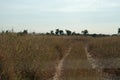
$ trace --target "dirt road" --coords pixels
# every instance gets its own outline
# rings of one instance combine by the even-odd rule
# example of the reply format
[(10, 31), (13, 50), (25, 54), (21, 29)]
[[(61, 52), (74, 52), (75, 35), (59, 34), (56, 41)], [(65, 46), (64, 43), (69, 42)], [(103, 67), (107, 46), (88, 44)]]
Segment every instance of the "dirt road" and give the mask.
[(63, 80), (61, 79), (61, 75), (63, 68), (63, 63), (66, 57), (70, 54), (71, 48), (70, 46), (68, 50), (66, 50), (66, 54), (64, 56), (60, 61), (57, 67), (56, 66), (56, 71), (54, 76), (53, 79), (54, 80)]

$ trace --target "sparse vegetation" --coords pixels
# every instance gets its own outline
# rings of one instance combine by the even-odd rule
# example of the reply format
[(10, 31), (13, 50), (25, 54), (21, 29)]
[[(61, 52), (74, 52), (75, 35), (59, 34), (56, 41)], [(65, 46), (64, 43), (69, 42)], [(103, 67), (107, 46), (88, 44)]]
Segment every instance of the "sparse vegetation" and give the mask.
[(83, 32), (82, 30), (83, 35), (87, 35), (88, 34), (88, 30), (84, 30)]
[(92, 39), (88, 46), (88, 49), (92, 56), (97, 62), (98, 60), (99, 66), (100, 67), (102, 67), (103, 72), (106, 72), (110, 74), (115, 76), (120, 77), (120, 69), (119, 71), (120, 65), (120, 60), (119, 62), (120, 56), (120, 50), (119, 45), (120, 47), (120, 43), (119, 40), (120, 42), (120, 37), (114, 36), (116, 37), (108, 37), (100, 38)]
[(55, 70), (55, 67), (57, 63), (61, 58), (60, 54), (61, 55), (65, 55), (63, 54), (67, 47), (69, 42), (70, 41), (61, 37), (45, 36), (32, 36), (28, 35), (24, 36), (17, 36), (16, 34), (12, 35), (13, 34), (9, 35), (4, 34), (6, 35), (0, 35), (0, 70), (0, 76), (2, 80), (40, 80), (47, 79), (51, 78), (54, 74)]
[(84, 80), (99, 80), (99, 76), (97, 72), (95, 71), (97, 70), (92, 69), (91, 65), (87, 59), (86, 52), (85, 54), (84, 46), (82, 42), (77, 42), (75, 41), (72, 49), (70, 54), (66, 59), (64, 63), (64, 67), (63, 74), (62, 73), (63, 80), (81, 80), (79, 79)]
[[(77, 35), (75, 32), (69, 31), (65, 33), (68, 35), (72, 35), (70, 36), (63, 35), (64, 31), (62, 30), (56, 29), (56, 32), (52, 31), (48, 35), (42, 34), (29, 34), (27, 30), (22, 31), (24, 32), (18, 33), (1, 33), (0, 36), (0, 79), (3, 80), (43, 80), (52, 79), (52, 78), (55, 74), (56, 67), (61, 59), (65, 56), (65, 52), (68, 48), (68, 45), (72, 47), (70, 54), (66, 58), (63, 64), (63, 68), (62, 75), (63, 80), (80, 80), (78, 79), (87, 80), (99, 80), (100, 78), (99, 73), (95, 70), (97, 69), (92, 69), (91, 65), (87, 59), (86, 54), (84, 49), (85, 45), (88, 45), (88, 50), (91, 54), (93, 58), (99, 61), (104, 66), (103, 71), (106, 72), (114, 74), (119, 76), (119, 69), (120, 65), (119, 62), (120, 54), (119, 56), (120, 48), (119, 50), (120, 43), (119, 45), (120, 38), (117, 36), (107, 36), (109, 37), (96, 35), (95, 36), (96, 38), (90, 36), (92, 35), (84, 36), (74, 36)], [(107, 68), (106, 65), (112, 66), (112, 72), (111, 70), (110, 72), (111, 68)], [(53, 36), (55, 35), (61, 35), (63, 36)]]
[(105, 38), (101, 37), (103, 38), (98, 38), (92, 39), (89, 45), (89, 51), (97, 58), (101, 58), (99, 59), (105, 58), (103, 59), (114, 58), (120, 58), (120, 53), (119, 55), (120, 50), (119, 45), (120, 47), (120, 43), (119, 40), (120, 42), (120, 37), (103, 37)]

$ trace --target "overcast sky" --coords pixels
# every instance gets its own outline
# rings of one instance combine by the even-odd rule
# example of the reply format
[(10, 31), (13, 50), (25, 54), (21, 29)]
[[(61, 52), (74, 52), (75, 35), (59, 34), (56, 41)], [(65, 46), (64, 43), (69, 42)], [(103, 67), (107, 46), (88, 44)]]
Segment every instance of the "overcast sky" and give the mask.
[(56, 28), (65, 29), (69, 29), (73, 31), (80, 32), (84, 29), (88, 29), (90, 33), (113, 33), (117, 33), (118, 26), (119, 28), (120, 26), (120, 0), (0, 0), (0, 30), (3, 30), (10, 29), (14, 28), (15, 31), (20, 31), (24, 29), (28, 29), (31, 33), (32, 31), (41, 32), (46, 32)]

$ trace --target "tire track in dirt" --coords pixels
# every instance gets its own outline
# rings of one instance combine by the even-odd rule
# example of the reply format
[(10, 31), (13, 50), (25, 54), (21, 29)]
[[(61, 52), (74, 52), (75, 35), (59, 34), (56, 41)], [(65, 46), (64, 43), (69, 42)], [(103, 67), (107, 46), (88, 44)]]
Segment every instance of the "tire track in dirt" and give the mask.
[(115, 77), (111, 77), (110, 74), (106, 73), (102, 71), (103, 67), (100, 66), (98, 61), (94, 59), (90, 53), (90, 51), (89, 53), (87, 47), (85, 47), (85, 50), (87, 57), (88, 60), (92, 66), (93, 69), (97, 69), (98, 73), (99, 71), (100, 76), (100, 80), (117, 80), (119, 79)]
[(70, 46), (67, 51), (66, 49), (66, 53), (60, 61), (57, 67), (56, 66), (56, 71), (54, 77), (53, 75), (53, 80), (63, 80), (61, 78), (61, 74), (63, 69), (63, 65), (65, 58), (69, 55), (72, 48)]
[(89, 62), (92, 66), (93, 69), (98, 68), (99, 68), (97, 64), (98, 63), (94, 58), (93, 60), (92, 56), (88, 51), (87, 47), (85, 47), (85, 51), (87, 58)]

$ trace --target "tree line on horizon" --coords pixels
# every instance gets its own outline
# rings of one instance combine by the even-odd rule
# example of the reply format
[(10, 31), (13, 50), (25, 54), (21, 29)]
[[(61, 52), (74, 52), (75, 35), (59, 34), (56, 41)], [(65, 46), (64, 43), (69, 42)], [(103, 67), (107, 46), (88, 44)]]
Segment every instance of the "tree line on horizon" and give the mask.
[[(42, 33), (39, 34), (53, 35), (59, 35), (57, 36), (64, 35), (80, 35), (80, 33), (73, 32), (70, 30), (65, 30), (65, 33), (63, 30), (57, 29), (55, 31), (51, 30), (50, 32)], [(13, 29), (12, 30), (8, 30), (0, 32), (3, 34), (14, 33), (15, 33)], [(20, 32), (17, 32), (17, 34), (22, 34), (20, 35), (25, 34), (31, 34), (27, 32), (29, 31), (28, 30), (24, 30)], [(88, 30), (86, 29), (80, 32), (84, 35), (87, 35), (88, 34)], [(34, 32), (30, 33), (33, 34), (37, 34)]]
[[(73, 31), (66, 29), (65, 31), (60, 29), (59, 29), (54, 30), (56, 31), (52, 30), (49, 32), (44, 33), (40, 33), (38, 34), (49, 35), (54, 35), (59, 36), (66, 35), (70, 36), (71, 35), (78, 35), (91, 36), (95, 37), (100, 36), (110, 36), (108, 35), (103, 34), (99, 34), (93, 33), (95, 34), (89, 34), (89, 31), (86, 29), (82, 31), (80, 32), (82, 33), (77, 33), (74, 31)], [(17, 32), (17, 35), (22, 35), (31, 34), (35, 35), (36, 33), (35, 32), (29, 33), (28, 34), (28, 30), (24, 30), (20, 32)], [(11, 30), (2, 31), (1, 34), (15, 33), (13, 29), (10, 31)], [(113, 36), (120, 35), (120, 28), (118, 28), (118, 33), (117, 34), (113, 34)]]
[[(58, 29), (54, 30), (56, 31), (51, 30), (50, 33), (45, 33), (48, 35), (59, 35), (57, 36), (62, 35), (69, 35), (67, 36), (72, 35), (80, 35), (80, 33), (76, 33), (74, 30), (74, 32), (70, 30), (65, 30), (65, 31)], [(87, 35), (88, 34), (88, 30), (86, 29), (80, 32), (84, 35)]]

